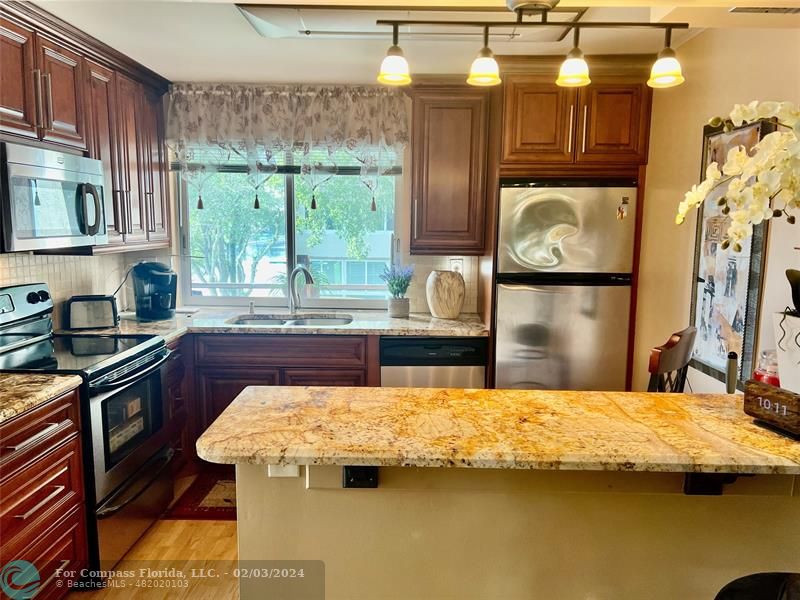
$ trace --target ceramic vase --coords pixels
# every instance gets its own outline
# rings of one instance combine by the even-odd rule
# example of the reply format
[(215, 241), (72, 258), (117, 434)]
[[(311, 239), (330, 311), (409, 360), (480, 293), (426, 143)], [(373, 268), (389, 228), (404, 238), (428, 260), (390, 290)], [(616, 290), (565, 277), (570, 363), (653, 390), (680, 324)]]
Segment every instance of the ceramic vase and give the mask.
[(388, 300), (388, 315), (392, 318), (407, 318), (409, 315), (409, 298), (398, 298), (390, 297)]
[(460, 313), (465, 299), (465, 283), (461, 274), (455, 271), (435, 270), (430, 273), (426, 283), (426, 295), (429, 308), (432, 315), (437, 318), (446, 319), (457, 319)]

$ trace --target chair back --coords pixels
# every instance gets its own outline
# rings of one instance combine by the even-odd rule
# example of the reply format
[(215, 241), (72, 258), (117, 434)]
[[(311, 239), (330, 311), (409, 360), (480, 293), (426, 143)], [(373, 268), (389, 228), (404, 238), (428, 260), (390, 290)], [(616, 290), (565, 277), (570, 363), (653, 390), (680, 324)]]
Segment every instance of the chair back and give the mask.
[(696, 328), (691, 326), (679, 332), (674, 333), (664, 345), (651, 349), (649, 364), (650, 379), (647, 392), (657, 392), (680, 393), (684, 391), (689, 363), (693, 351), (696, 334)]

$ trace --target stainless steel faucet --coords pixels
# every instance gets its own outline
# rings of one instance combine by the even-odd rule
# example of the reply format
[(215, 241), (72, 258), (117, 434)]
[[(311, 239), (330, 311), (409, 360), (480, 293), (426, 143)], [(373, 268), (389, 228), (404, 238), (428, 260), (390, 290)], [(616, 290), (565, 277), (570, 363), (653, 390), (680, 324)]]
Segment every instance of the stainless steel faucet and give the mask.
[(301, 302), (296, 281), (299, 274), (303, 272), (306, 284), (313, 284), (314, 280), (310, 271), (304, 265), (299, 265), (294, 268), (289, 277), (289, 307), (292, 314), (296, 313), (297, 309), (301, 307)]

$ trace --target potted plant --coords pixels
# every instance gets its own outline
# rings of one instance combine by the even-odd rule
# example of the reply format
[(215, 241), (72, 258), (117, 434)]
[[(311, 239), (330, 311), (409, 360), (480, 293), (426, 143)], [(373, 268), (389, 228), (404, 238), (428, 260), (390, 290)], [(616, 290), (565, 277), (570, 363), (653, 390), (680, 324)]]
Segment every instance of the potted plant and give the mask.
[(405, 297), (407, 291), (413, 277), (413, 266), (403, 267), (399, 265), (393, 265), (386, 267), (380, 277), (386, 283), (390, 296), (388, 300), (388, 312), (390, 317), (395, 318), (407, 318), (409, 315), (409, 299)]

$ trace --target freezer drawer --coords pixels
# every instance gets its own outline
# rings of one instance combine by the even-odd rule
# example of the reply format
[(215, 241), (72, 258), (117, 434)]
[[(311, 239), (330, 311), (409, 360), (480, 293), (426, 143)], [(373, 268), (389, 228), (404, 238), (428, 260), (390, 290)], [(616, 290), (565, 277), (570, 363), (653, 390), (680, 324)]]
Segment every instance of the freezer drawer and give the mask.
[(497, 289), (496, 350), (496, 388), (584, 390), (625, 390), (630, 301), (630, 287), (613, 285), (536, 286), (499, 284)]
[(636, 188), (619, 187), (505, 187), (501, 189), (498, 252), (498, 273), (565, 272), (604, 273), (632, 273), (636, 208)]

